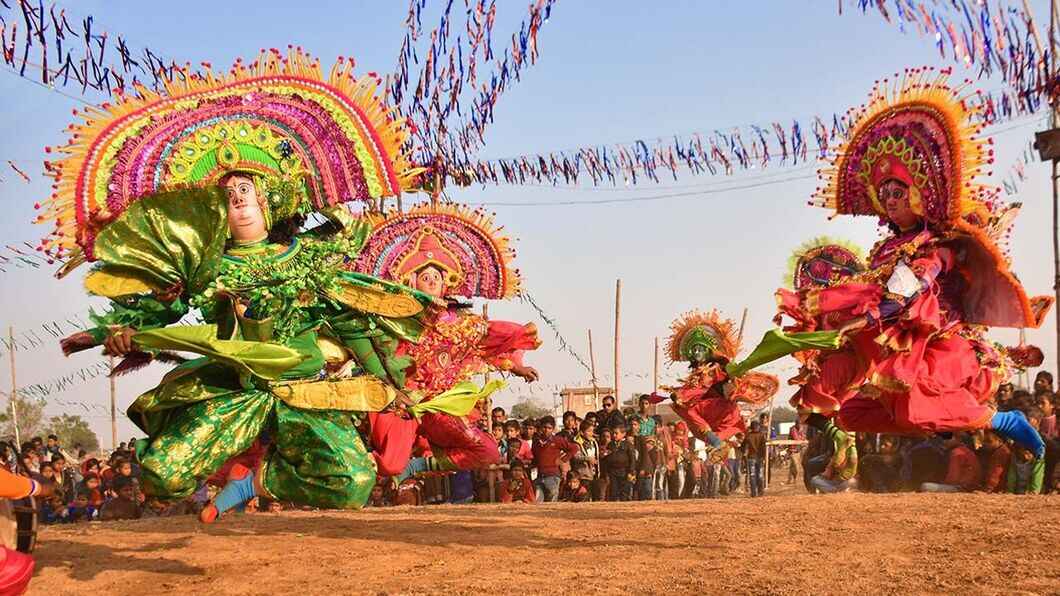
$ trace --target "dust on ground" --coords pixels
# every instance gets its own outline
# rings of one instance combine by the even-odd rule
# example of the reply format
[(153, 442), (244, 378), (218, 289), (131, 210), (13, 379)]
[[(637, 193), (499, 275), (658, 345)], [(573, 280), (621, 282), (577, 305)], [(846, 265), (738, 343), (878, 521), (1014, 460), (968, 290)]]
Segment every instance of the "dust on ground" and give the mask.
[(234, 515), (206, 528), (190, 517), (52, 527), (41, 530), (30, 594), (295, 594), (400, 593), (489, 594), (588, 593), (921, 594), (1060, 593), (1060, 497), (967, 494), (955, 495), (849, 493), (829, 496), (798, 495), (657, 502), (526, 505), (473, 505)]

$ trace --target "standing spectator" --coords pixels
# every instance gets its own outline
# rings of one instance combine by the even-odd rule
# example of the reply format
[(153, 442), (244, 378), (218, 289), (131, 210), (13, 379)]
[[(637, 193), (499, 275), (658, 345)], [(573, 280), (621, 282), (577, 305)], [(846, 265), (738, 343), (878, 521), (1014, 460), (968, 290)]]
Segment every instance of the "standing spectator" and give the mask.
[(770, 425), (769, 413), (760, 413), (758, 420), (760, 429), (764, 436), (767, 441), (773, 438), (772, 433), (772, 429)]
[(638, 411), (635, 417), (639, 423), (639, 432), (640, 436), (647, 436), (656, 434), (656, 421), (650, 413), (651, 403), (648, 395), (641, 395), (638, 400)]
[(744, 439), (743, 450), (748, 463), (748, 471), (751, 496), (755, 497), (762, 496), (764, 492), (763, 466), (765, 461), (766, 451), (766, 438), (761, 429), (761, 423), (757, 421), (752, 421), (750, 430)]
[(1035, 377), (1033, 389), (1035, 398), (1046, 393), (1053, 394), (1053, 377), (1051, 373), (1043, 370), (1038, 372)]
[(604, 461), (609, 451), (609, 447), (613, 440), (613, 434), (610, 428), (606, 428), (601, 431), (598, 443), (600, 452), (598, 468), (598, 486), (595, 487), (594, 499), (601, 501), (605, 501), (609, 499), (610, 492), (609, 487), (609, 479), (607, 471), (604, 465)]
[(538, 501), (555, 502), (558, 498), (561, 478), (560, 463), (567, 462), (579, 453), (580, 448), (578, 444), (561, 437), (552, 435), (555, 428), (555, 419), (551, 416), (545, 416), (540, 420), (537, 437), (533, 446), (534, 464), (537, 470), (537, 478), (533, 484), (538, 491)]
[(508, 459), (508, 444), (504, 424), (494, 424), (491, 431), (491, 435), (496, 442), (499, 450), (502, 462), (506, 462)]
[(518, 458), (525, 464), (532, 462), (532, 453), (529, 442), (521, 439), (521, 426), (519, 422), (515, 420), (509, 420), (505, 422), (506, 441), (508, 448), (508, 462), (510, 465), (512, 458)]
[(1013, 448), (1013, 452), (1009, 465), (1007, 483), (1009, 492), (1015, 494), (1038, 494), (1042, 492), (1044, 477), (1044, 459), (1036, 457), (1031, 451), (1016, 443)]
[(657, 438), (653, 435), (645, 436), (641, 451), (638, 458), (637, 473), (638, 491), (638, 500), (653, 500), (653, 482), (658, 468), (663, 459), (661, 451), (657, 446)]
[(48, 454), (49, 458), (54, 459), (54, 456), (63, 454), (61, 448), (57, 435), (53, 434), (49, 434), (47, 437), (45, 449)]
[(982, 483), (982, 470), (981, 465), (975, 455), (965, 443), (965, 432), (955, 432), (950, 438), (946, 440), (945, 445), (949, 451), (949, 458), (946, 475), (942, 483), (924, 482), (920, 488), (921, 492), (970, 492), (978, 489)]
[(725, 469), (718, 472), (727, 472), (726, 476), (727, 482), (721, 482), (722, 486), (718, 488), (725, 494), (731, 494), (740, 490), (741, 484), (741, 480), (740, 473), (741, 469), (740, 460), (740, 451), (736, 446), (741, 445), (744, 437), (743, 433), (737, 433), (730, 442), (725, 442), (719, 448), (724, 452)]
[(572, 459), (572, 473), (576, 474), (581, 480), (583, 485), (591, 489), (593, 499), (601, 499), (598, 489), (600, 449), (595, 436), (595, 428), (592, 421), (586, 419), (581, 422), (579, 428), (579, 434), (575, 441), (580, 447), (579, 453)]
[(639, 434), (639, 422), (634, 418), (628, 421), (627, 428), (626, 441), (632, 449), (634, 459), (630, 468), (630, 480), (628, 488), (629, 493), (626, 500), (634, 500), (634, 494), (637, 488), (636, 477), (638, 466), (639, 458), (644, 440)]
[(564, 412), (562, 419), (563, 429), (556, 435), (571, 441), (575, 440), (579, 433), (579, 422), (577, 414), (572, 411)]
[(493, 408), (491, 412), (492, 425), (495, 427), (498, 426), (504, 426), (507, 421), (507, 415), (504, 408), (499, 406)]
[(603, 409), (597, 413), (598, 433), (602, 436), (603, 429), (613, 429), (616, 423), (621, 423), (624, 428), (626, 423), (624, 416), (616, 407), (616, 401), (614, 397), (609, 395), (604, 397), (602, 401)]
[(536, 498), (534, 485), (526, 475), (524, 466), (521, 461), (515, 460), (511, 466), (509, 479), (501, 485), (501, 494), (500, 499), (502, 503), (536, 503)]
[[(788, 449), (790, 463), (789, 468), (788, 485), (797, 482), (802, 472), (801, 467), (801, 447), (797, 445), (791, 445)], [(801, 441), (806, 439), (805, 434), (797, 420), (791, 427), (789, 431), (789, 440), (794, 441)]]
[(1018, 410), (1026, 413), (1030, 408), (1035, 407), (1035, 399), (1030, 392), (1019, 389), (1018, 388), (1013, 394), (1013, 396), (1010, 402), (1012, 410)]
[(1038, 409), (1042, 412), (1042, 417), (1039, 423), (1039, 433), (1044, 440), (1056, 439), (1058, 435), (1057, 430), (1057, 422), (1055, 412), (1055, 398), (1056, 394), (1047, 392), (1039, 395), (1037, 405)]
[(608, 482), (608, 501), (628, 501), (629, 489), (636, 460), (634, 451), (626, 439), (626, 433), (625, 422), (614, 424), (611, 429), (612, 439), (602, 460), (602, 466)]
[(1011, 452), (1003, 439), (992, 430), (984, 430), (982, 439), (983, 445), (980, 451), (980, 456), (983, 467), (984, 476), (982, 490), (989, 493), (1004, 493), (1007, 488), (1007, 475)]

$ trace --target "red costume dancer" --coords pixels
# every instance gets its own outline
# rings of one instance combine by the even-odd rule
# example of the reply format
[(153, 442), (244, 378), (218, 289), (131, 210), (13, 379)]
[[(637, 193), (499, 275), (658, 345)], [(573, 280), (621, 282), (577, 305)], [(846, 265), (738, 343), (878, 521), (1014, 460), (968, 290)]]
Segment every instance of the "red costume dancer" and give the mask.
[(901, 82), (877, 85), (868, 103), (852, 114), (851, 134), (823, 175), (826, 184), (817, 197), (840, 214), (877, 216), (892, 232), (872, 249), (867, 272), (841, 284), (804, 292), (799, 307), (803, 320), (821, 321), (840, 330), (852, 360), (831, 382), (829, 397), (839, 403), (838, 424), (848, 431), (901, 434), (966, 430), (989, 427), (1040, 452), (1044, 449), (1041, 439), (1020, 413), (995, 413), (986, 403), (1007, 373), (1006, 359), (1029, 365), (1041, 356), (1037, 349), (1016, 351), (993, 348), (982, 336), (983, 326), (1038, 327), (1053, 300), (1046, 297), (1029, 299), (997, 246), (994, 234), (1011, 216), (993, 204), (997, 192), (973, 180), (992, 159), (989, 140), (977, 137), (983, 125), (972, 124), (972, 108), (946, 82), (946, 77), (926, 69), (907, 71)]
[[(722, 319), (715, 310), (708, 314), (694, 311), (685, 314), (671, 325), (672, 333), (668, 341), (667, 351), (671, 362), (683, 361), (690, 363), (691, 371), (679, 387), (670, 388), (674, 411), (684, 420), (695, 437), (715, 447), (739, 433), (747, 431), (738, 403), (762, 404), (778, 391), (778, 380), (770, 374), (749, 372), (733, 377), (725, 368), (740, 350), (732, 320)], [(654, 402), (663, 401), (658, 394), (652, 396)]]
[[(803, 310), (802, 305), (808, 293), (814, 290), (838, 285), (865, 271), (864, 258), (860, 249), (851, 244), (820, 237), (798, 248), (789, 260), (790, 271), (787, 278), (792, 290), (783, 288), (777, 291), (778, 313), (774, 321), (779, 325), (785, 314), (795, 321), (783, 330), (801, 332), (835, 329), (858, 313), (856, 306), (846, 312), (836, 311), (815, 317)], [(791, 399), (791, 405), (802, 414), (816, 413), (830, 416), (839, 410), (841, 403), (855, 394), (866, 373), (865, 363), (859, 360), (854, 350), (847, 348), (823, 353), (817, 349), (793, 354), (803, 365), (798, 376), (788, 382), (801, 387)]]
[[(522, 364), (523, 352), (540, 346), (535, 325), (487, 320), (468, 311), (468, 305), (456, 303), (455, 296), (501, 299), (514, 297), (519, 289), (519, 273), (510, 267), (514, 254), (490, 217), (481, 212), (451, 205), (425, 206), (373, 219), (373, 229), (353, 267), (357, 271), (406, 284), (439, 299), (421, 318), (424, 328), (418, 342), (402, 342), (397, 353), (412, 360), (404, 378), (404, 387), (423, 399), (411, 409), (424, 412), (415, 418), (393, 413), (371, 414), (373, 444), (381, 475), (396, 475), (404, 470), (413, 449), (412, 437), (417, 434), (429, 443), (431, 452), (444, 468), (470, 469), (501, 462), (496, 441), (474, 424), (479, 414), (469, 399), (463, 402), (466, 407), (457, 410), (431, 411), (432, 401), (479, 373), (493, 371), (509, 372), (532, 382), (537, 379), (537, 371)], [(475, 394), (483, 398), (500, 386), (496, 383)]]

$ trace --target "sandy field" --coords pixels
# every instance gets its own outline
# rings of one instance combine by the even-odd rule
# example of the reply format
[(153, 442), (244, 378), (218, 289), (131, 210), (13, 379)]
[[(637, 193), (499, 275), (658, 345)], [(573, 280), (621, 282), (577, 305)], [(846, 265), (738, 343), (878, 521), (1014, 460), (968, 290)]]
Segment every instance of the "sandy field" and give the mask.
[(30, 594), (311, 594), (329, 593), (559, 594), (566, 593), (801, 594), (1060, 594), (1060, 497), (993, 495), (850, 494), (827, 496), (800, 495), (636, 503), (435, 506), (342, 512), (290, 512), (230, 516), (205, 529), (190, 517), (44, 528), (36, 554), (37, 573), (30, 587)]

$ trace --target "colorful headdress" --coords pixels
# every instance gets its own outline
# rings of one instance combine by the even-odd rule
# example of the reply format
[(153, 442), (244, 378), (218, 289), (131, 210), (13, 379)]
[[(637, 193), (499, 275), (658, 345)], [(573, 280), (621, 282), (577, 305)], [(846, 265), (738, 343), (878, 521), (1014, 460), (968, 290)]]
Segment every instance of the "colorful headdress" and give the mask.
[(818, 237), (798, 247), (789, 259), (789, 268), (785, 282), (794, 290), (828, 287), (844, 279), (863, 272), (865, 268), (863, 253), (859, 247), (851, 243), (826, 237)]
[(376, 93), (381, 82), (374, 76), (354, 78), (352, 60), (339, 59), (325, 79), (318, 62), (296, 48), (285, 57), (275, 50), (265, 52), (249, 67), (238, 61), (227, 75), (182, 70), (166, 83), (162, 95), (138, 85), (135, 96), (118, 95), (115, 102), (85, 111), (82, 123), (71, 126), (71, 141), (58, 150), (68, 156), (46, 165), (56, 181), (56, 192), (42, 204), (38, 222), (53, 220), (56, 228), (42, 243), (43, 249), (58, 257), (70, 252), (75, 263), (93, 259), (94, 236), (139, 198), (166, 189), (214, 184), (227, 172), (241, 171), (253, 174), (277, 216), (301, 210), (395, 195), (411, 187), (420, 170), (411, 166), (404, 147), (408, 134), (403, 120), (395, 119)]
[(501, 229), (494, 225), (492, 217), (484, 212), (456, 205), (423, 205), (403, 213), (395, 212), (385, 216), (369, 215), (374, 228), (353, 266), (356, 271), (407, 284), (411, 282), (416, 272), (427, 266), (433, 266), (443, 270), (447, 295), (495, 299), (511, 298), (519, 292), (520, 280), (518, 271), (512, 267), (515, 252), (510, 248), (508, 239), (500, 234)]
[(816, 195), (820, 205), (830, 208), (841, 214), (866, 215), (885, 215), (878, 197), (879, 186), (889, 180), (900, 180), (910, 188), (910, 209), (933, 224), (948, 227), (964, 217), (980, 225), (985, 223), (984, 204), (995, 192), (989, 187), (976, 183), (974, 179), (992, 159), (991, 141), (978, 136), (985, 125), (971, 122), (979, 104), (963, 101), (960, 89), (951, 88), (946, 81), (950, 72), (924, 68), (907, 70), (900, 81), (885, 80), (875, 86), (866, 104), (848, 113), (851, 124), (847, 139), (837, 151), (831, 165), (820, 172), (824, 185)]
[(667, 352), (671, 362), (692, 361), (694, 357), (713, 354), (722, 356), (730, 360), (734, 359), (739, 352), (740, 344), (733, 321), (721, 318), (717, 311), (712, 311), (708, 314), (698, 311), (691, 311), (681, 316), (671, 324), (671, 333), (667, 346)]

